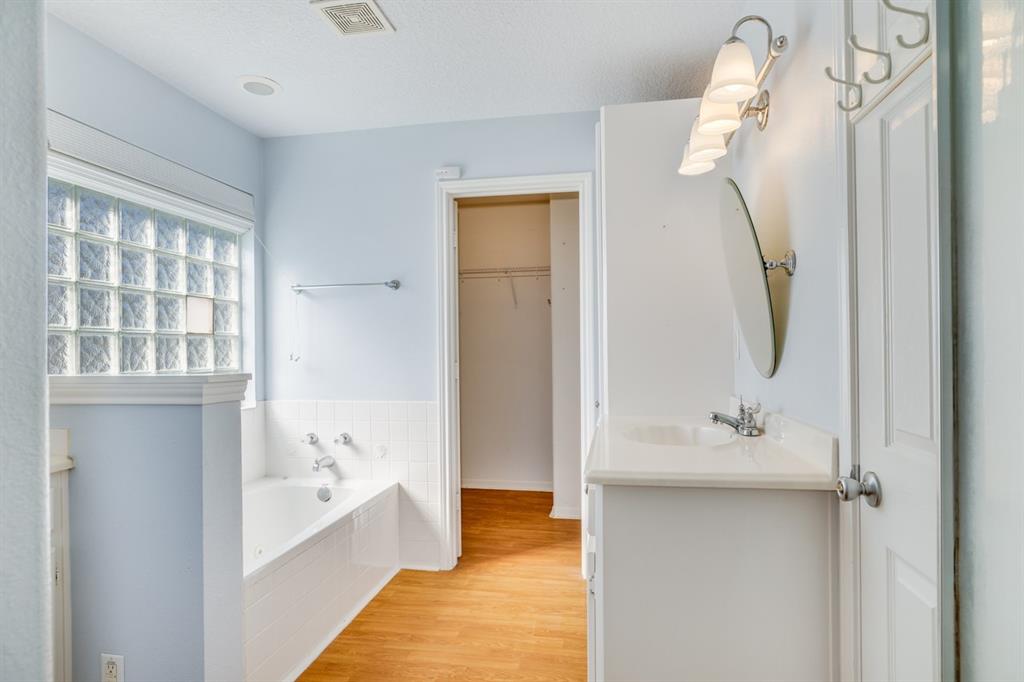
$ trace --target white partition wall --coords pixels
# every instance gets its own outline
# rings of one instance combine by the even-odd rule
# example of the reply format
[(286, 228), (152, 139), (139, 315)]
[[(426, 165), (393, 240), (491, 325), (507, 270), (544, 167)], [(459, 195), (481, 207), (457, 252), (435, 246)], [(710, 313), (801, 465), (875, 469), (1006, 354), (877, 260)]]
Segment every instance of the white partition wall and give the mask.
[(607, 377), (608, 413), (615, 415), (697, 415), (727, 408), (733, 382), (734, 354), (733, 316), (718, 226), (718, 194), (726, 166), (702, 176), (684, 177), (675, 172), (700, 102), (695, 99), (603, 107), (601, 112), (602, 190), (606, 253)]
[(76, 466), (71, 475), (69, 508), (72, 578), (73, 680), (99, 680), (99, 654), (123, 655), (129, 679), (192, 680), (239, 680), (243, 678), (241, 465), (240, 402), (249, 378), (247, 374), (178, 376), (83, 376), (50, 378), (50, 421), (54, 428), (69, 429)]

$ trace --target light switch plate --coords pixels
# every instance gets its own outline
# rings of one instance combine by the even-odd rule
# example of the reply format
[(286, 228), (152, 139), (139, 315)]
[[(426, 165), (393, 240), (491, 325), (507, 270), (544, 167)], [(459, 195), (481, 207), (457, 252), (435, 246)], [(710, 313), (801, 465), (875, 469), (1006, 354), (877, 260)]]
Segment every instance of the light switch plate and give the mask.
[(461, 167), (457, 166), (446, 166), (435, 169), (435, 177), (439, 180), (446, 180), (459, 179), (461, 176)]

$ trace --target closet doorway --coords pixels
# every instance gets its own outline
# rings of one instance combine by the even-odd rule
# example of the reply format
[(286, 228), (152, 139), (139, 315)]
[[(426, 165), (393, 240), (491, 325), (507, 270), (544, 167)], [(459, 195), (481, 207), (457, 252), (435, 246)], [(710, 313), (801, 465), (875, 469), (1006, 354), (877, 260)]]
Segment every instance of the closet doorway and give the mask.
[(555, 518), (580, 519), (584, 435), (593, 415), (583, 407), (595, 392), (596, 355), (592, 343), (597, 337), (592, 261), (595, 241), (590, 234), (590, 174), (439, 183), (440, 363), (442, 565), (453, 568), (462, 552), (462, 489), (519, 493), (476, 493), (480, 499), (522, 499), (543, 496), (546, 513)]
[[(458, 201), (458, 309), (459, 327), (461, 488), (555, 492), (555, 459), (574, 462), (578, 451), (579, 324), (578, 195), (568, 193), (464, 198)], [(578, 518), (578, 508), (565, 504), (567, 498), (575, 499), (575, 481), (558, 480), (572, 491), (559, 490), (560, 506), (552, 502), (552, 516)]]

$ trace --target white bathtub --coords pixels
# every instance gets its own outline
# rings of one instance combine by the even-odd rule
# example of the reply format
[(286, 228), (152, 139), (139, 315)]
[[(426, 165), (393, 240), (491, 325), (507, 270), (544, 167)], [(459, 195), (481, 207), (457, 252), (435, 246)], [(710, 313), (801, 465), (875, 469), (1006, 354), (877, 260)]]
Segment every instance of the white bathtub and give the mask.
[(246, 485), (243, 491), (243, 546), (245, 654), (247, 680), (294, 680), (398, 571), (398, 496), (396, 483), (380, 481), (347, 481), (331, 483), (331, 500), (322, 503), (316, 496), (322, 479), (289, 479), (265, 478)]

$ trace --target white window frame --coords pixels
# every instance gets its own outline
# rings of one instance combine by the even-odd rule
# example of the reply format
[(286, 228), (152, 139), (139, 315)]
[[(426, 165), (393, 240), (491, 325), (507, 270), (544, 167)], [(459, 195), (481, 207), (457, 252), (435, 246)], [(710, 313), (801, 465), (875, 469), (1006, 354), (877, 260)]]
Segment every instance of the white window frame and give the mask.
[[(254, 258), (252, 220), (213, 206), (59, 153), (51, 150), (48, 156), (48, 177), (196, 222), (238, 235), (238, 305), (239, 317), (238, 344), (239, 361), (237, 368), (216, 370), (188, 371), (187, 365), (179, 372), (157, 372), (154, 364), (151, 372), (126, 374), (121, 372), (119, 356), (114, 358), (110, 376), (180, 376), (184, 374), (228, 374), (254, 370), (254, 295), (253, 278)], [(64, 377), (95, 376), (78, 374), (78, 362), (76, 345), (73, 373)], [(118, 338), (127, 332), (118, 328), (111, 333)], [(79, 278), (77, 270), (71, 280), (78, 284)], [(120, 234), (113, 237), (120, 243)]]

